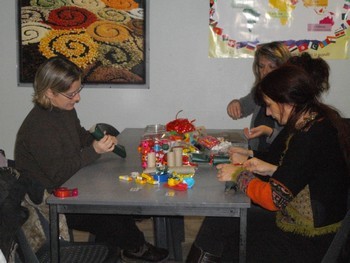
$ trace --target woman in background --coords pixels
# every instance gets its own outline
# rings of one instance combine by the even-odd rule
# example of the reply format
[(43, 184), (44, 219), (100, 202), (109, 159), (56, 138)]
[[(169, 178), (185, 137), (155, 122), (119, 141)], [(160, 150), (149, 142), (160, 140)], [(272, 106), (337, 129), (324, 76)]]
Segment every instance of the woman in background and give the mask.
[[(330, 73), (330, 68), (328, 64), (324, 59), (320, 58), (312, 58), (310, 54), (305, 52), (300, 55), (293, 56), (284, 64), (290, 65), (294, 65), (300, 67), (308, 73), (315, 84), (317, 88), (317, 93), (314, 95), (320, 100), (322, 100), (322, 96), (324, 93), (329, 91), (330, 87), (329, 79)], [(279, 152), (274, 149), (270, 151), (259, 151), (251, 150), (251, 156), (258, 156), (262, 158), (265, 156), (269, 156), (269, 159), (273, 158), (273, 153)], [(245, 149), (241, 149), (238, 147), (232, 147), (230, 150), (231, 154), (234, 154), (236, 152), (245, 152)], [(259, 94), (256, 94), (255, 100), (259, 100)], [(284, 140), (286, 138), (280, 138), (280, 140)], [(284, 126), (279, 126), (282, 128)]]
[(246, 117), (252, 114), (250, 129), (246, 128), (244, 130), (245, 135), (249, 141), (249, 145), (252, 150), (266, 151), (271, 143), (276, 137), (281, 128), (274, 120), (266, 115), (264, 106), (257, 104), (254, 98), (255, 94), (255, 87), (260, 80), (266, 75), (280, 66), (288, 60), (291, 56), (291, 55), (287, 47), (281, 42), (273, 42), (259, 45), (254, 55), (253, 70), (255, 80), (253, 87), (250, 93), (244, 97), (232, 100), (227, 107), (227, 112), (230, 117), (235, 120)]

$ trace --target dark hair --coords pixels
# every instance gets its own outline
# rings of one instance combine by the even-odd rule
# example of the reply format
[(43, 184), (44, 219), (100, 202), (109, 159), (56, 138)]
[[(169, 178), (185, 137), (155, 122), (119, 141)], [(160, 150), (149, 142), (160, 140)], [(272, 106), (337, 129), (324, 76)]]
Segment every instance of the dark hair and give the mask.
[(73, 82), (81, 79), (82, 73), (81, 69), (75, 64), (67, 59), (63, 57), (54, 57), (47, 60), (39, 66), (36, 73), (34, 83), (34, 89), (33, 102), (47, 109), (51, 107), (51, 103), (45, 94), (48, 89), (51, 89), (53, 92), (58, 93), (64, 92), (68, 90)]
[(256, 91), (256, 95), (260, 101), (263, 101), (264, 96), (268, 96), (272, 100), (280, 105), (285, 104), (290, 104), (295, 105), (285, 127), (293, 132), (297, 129), (296, 124), (303, 113), (312, 112), (317, 112), (317, 119), (326, 118), (330, 120), (332, 124), (338, 131), (338, 135), (340, 144), (343, 148), (346, 158), (349, 159), (350, 149), (350, 142), (348, 138), (350, 133), (349, 127), (344, 121), (339, 112), (334, 108), (319, 101), (319, 97), (320, 91), (319, 87), (313, 79), (311, 75), (299, 66), (289, 64), (285, 64), (265, 76), (259, 84)]
[(310, 54), (306, 52), (305, 52), (298, 56), (293, 56), (286, 62), (289, 64), (295, 65), (300, 67), (304, 69), (307, 73), (309, 73), (312, 79), (315, 83), (319, 90), (319, 92), (318, 96), (321, 96), (322, 93), (327, 91), (330, 89), (329, 78), (330, 72), (330, 68), (327, 62), (323, 59), (319, 57), (317, 58), (312, 58)]
[(315, 84), (306, 72), (299, 67), (292, 65), (284, 65), (268, 74), (262, 79), (257, 88), (256, 95), (259, 101), (264, 101), (264, 94), (279, 104), (292, 104), (296, 106), (288, 122), (294, 128), (295, 123), (299, 116), (305, 112), (312, 110), (312, 112), (318, 103), (316, 94), (318, 93)]
[[(284, 64), (289, 65), (293, 65), (299, 67), (309, 74), (310, 78), (314, 82), (316, 89), (317, 87), (317, 92), (316, 97), (320, 98), (322, 94), (330, 89), (329, 78), (330, 72), (330, 68), (328, 64), (324, 59), (320, 58), (312, 58), (310, 54), (305, 52), (298, 56), (293, 56), (288, 59)], [(264, 105), (264, 102), (260, 100), (259, 96), (255, 94), (254, 99), (257, 105)]]

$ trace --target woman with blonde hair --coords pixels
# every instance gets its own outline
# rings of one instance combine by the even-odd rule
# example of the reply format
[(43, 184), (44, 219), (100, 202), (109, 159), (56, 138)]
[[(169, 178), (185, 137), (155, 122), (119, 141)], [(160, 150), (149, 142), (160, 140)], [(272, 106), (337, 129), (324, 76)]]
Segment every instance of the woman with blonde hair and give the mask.
[(246, 128), (244, 130), (245, 135), (249, 140), (249, 145), (252, 150), (266, 151), (271, 143), (276, 137), (281, 129), (281, 126), (271, 118), (265, 115), (265, 109), (263, 105), (259, 105), (254, 99), (256, 86), (263, 77), (283, 64), (291, 57), (288, 47), (281, 42), (272, 42), (259, 45), (254, 55), (253, 70), (255, 80), (253, 87), (249, 94), (239, 99), (234, 99), (227, 105), (227, 112), (230, 117), (235, 120), (249, 116), (252, 114), (250, 129)]
[[(113, 151), (114, 146), (118, 143), (116, 137), (106, 134), (99, 142), (86, 130), (81, 126), (74, 106), (81, 100), (80, 93), (82, 89), (82, 71), (72, 62), (62, 57), (54, 57), (43, 63), (38, 69), (35, 76), (33, 101), (35, 105), (23, 122), (18, 132), (15, 150), (15, 160), (17, 168), (24, 172), (39, 183), (48, 193), (59, 187), (75, 174), (78, 170), (97, 160), (102, 154)], [(82, 215), (76, 214), (66, 214), (67, 222), (69, 228), (78, 230), (87, 231), (95, 235), (98, 242), (104, 242), (114, 249), (120, 248), (122, 259), (126, 262), (162, 262), (168, 258), (168, 251), (154, 246), (146, 241), (143, 234), (137, 227), (133, 218), (129, 216), (119, 215), (87, 214)]]

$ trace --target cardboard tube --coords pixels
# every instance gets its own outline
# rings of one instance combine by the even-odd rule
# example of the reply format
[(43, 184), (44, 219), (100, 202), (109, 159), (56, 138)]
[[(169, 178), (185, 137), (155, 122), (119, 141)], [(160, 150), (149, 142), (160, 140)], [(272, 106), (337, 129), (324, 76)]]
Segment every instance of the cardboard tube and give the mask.
[(175, 147), (174, 146), (173, 151), (175, 155), (175, 166), (177, 167), (181, 167), (182, 165), (182, 155), (183, 151), (182, 147)]
[(155, 167), (156, 163), (156, 159), (155, 152), (151, 152), (147, 154), (147, 167), (149, 167), (150, 168)]
[(173, 152), (168, 152), (167, 155), (167, 163), (168, 167), (174, 167), (175, 165), (175, 153)]

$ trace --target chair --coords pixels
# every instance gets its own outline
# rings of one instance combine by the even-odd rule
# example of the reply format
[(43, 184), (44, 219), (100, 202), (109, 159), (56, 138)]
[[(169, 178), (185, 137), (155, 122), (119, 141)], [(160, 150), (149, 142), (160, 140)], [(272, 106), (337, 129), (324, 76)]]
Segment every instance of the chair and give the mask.
[[(96, 263), (109, 262), (107, 261), (109, 250), (107, 246), (101, 244), (87, 243), (81, 242), (77, 243), (73, 242), (61, 241), (60, 246), (60, 262), (65, 263)], [(15, 263), (50, 263), (50, 249), (49, 244), (46, 244), (36, 253), (33, 252), (22, 229), (19, 229), (16, 235), (19, 246), (16, 257)], [(117, 262), (116, 260), (113, 262)]]
[[(72, 242), (61, 240), (60, 243), (60, 263), (97, 263), (118, 262), (118, 257), (116, 253), (106, 245), (92, 242)], [(35, 253), (31, 247), (22, 228), (19, 229), (16, 233), (17, 242), (19, 246), (18, 252), (16, 256), (16, 263), (50, 263), (51, 258), (49, 236), (49, 222), (39, 213), (38, 213), (40, 221), (43, 227), (47, 242)]]
[[(49, 222), (41, 213), (37, 213), (45, 235), (46, 241), (35, 254), (34, 251), (30, 245), (23, 230), (23, 225), (28, 219), (28, 209), (21, 205), (25, 195), (34, 184), (28, 177), (21, 175), (15, 168), (0, 168), (0, 241), (1, 249), (7, 259), (9, 258), (13, 259), (13, 254), (15, 250), (14, 258), (16, 263), (27, 263), (50, 262)], [(60, 241), (60, 258), (62, 263), (84, 263), (88, 262), (95, 263), (117, 262), (117, 256), (113, 249), (103, 244), (93, 243)], [(19, 244), (16, 247), (15, 243)]]
[[(321, 263), (341, 263), (345, 262), (350, 263), (350, 187), (348, 190), (348, 211), (344, 218), (341, 226), (334, 238), (331, 244), (323, 258)], [(345, 121), (350, 125), (350, 118), (344, 118)]]
[(340, 228), (336, 234), (328, 250), (322, 260), (322, 263), (349, 263), (350, 261), (350, 211), (349, 209), (344, 219)]
[[(350, 263), (350, 188), (348, 188), (348, 211), (344, 219), (340, 228), (334, 238), (328, 250), (323, 258), (322, 263), (341, 263), (345, 262)], [(350, 124), (350, 118), (343, 118), (349, 126)], [(350, 164), (350, 160), (348, 160), (348, 164)]]

